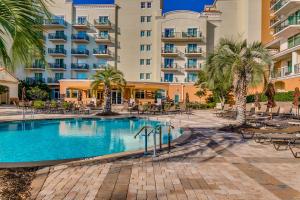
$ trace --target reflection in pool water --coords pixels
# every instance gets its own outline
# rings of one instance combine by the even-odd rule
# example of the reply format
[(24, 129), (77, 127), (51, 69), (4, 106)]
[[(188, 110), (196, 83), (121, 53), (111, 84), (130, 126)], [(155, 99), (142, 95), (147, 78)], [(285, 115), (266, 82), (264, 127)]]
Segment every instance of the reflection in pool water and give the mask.
[[(22, 122), (0, 123), (0, 162), (23, 162), (38, 161), (55, 160), (90, 157), (104, 155), (132, 150), (143, 149), (144, 145), (144, 137), (141, 136), (134, 140), (133, 136), (145, 125), (155, 126), (162, 123), (157, 121), (151, 121), (143, 119), (120, 119), (110, 120), (88, 119), (74, 119), (70, 120), (52, 120), (32, 121)], [(167, 128), (163, 127), (163, 142), (167, 144)], [(179, 129), (172, 132), (173, 139), (178, 137), (180, 133)], [(149, 137), (150, 147), (153, 143), (153, 136)]]

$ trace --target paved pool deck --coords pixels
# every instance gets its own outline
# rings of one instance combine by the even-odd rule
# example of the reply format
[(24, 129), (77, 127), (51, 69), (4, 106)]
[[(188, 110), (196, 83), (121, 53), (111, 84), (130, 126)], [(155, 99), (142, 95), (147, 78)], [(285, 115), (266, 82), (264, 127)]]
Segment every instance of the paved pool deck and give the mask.
[(173, 199), (182, 200), (186, 199), (221, 200), (226, 199), (243, 200), (247, 199), (258, 200), (300, 200), (300, 159), (295, 159), (289, 151), (275, 151), (273, 146), (258, 144), (251, 140), (245, 141), (238, 134), (219, 131), (217, 128), (233, 122), (218, 118), (210, 111), (196, 111), (191, 115), (162, 116), (154, 117), (160, 120), (168, 120), (177, 125), (187, 127), (191, 130), (192, 136), (185, 143), (178, 145), (169, 153), (165, 151), (160, 153), (158, 157), (135, 157), (107, 162), (76, 162), (76, 164), (65, 164), (44, 168), (38, 171), (36, 176), (32, 183), (32, 199), (71, 199), (77, 200), (84, 199), (88, 200), (99, 199)]

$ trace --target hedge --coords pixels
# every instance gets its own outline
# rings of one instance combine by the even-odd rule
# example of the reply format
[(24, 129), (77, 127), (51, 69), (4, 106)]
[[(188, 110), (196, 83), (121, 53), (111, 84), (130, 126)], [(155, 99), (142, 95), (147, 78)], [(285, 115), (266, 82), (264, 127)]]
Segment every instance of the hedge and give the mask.
[[(290, 102), (294, 100), (294, 95), (293, 97), (294, 91), (290, 91), (288, 92), (280, 92), (276, 93), (274, 99), (276, 100), (274, 101), (283, 102)], [(255, 95), (248, 95), (247, 98), (247, 103), (251, 103), (255, 102)], [(263, 102), (267, 101), (267, 97), (263, 94), (259, 94), (260, 96), (260, 101)]]

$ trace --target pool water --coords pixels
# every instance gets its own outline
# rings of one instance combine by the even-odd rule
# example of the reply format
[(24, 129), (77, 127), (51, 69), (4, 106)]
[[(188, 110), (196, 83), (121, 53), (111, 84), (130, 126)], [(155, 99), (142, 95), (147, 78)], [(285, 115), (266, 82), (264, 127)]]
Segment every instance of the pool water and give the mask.
[[(144, 136), (139, 136), (134, 140), (134, 135), (145, 125), (154, 126), (162, 123), (158, 121), (152, 121), (144, 119), (127, 119), (102, 120), (100, 119), (81, 119), (59, 120), (43, 120), (20, 122), (0, 123), (0, 162), (23, 162), (46, 161), (81, 158), (85, 158), (110, 154), (140, 149), (144, 149)], [(167, 127), (163, 127), (163, 143), (167, 143), (168, 136), (167, 131)], [(174, 139), (180, 136), (180, 130), (174, 130), (171, 137)], [(148, 137), (149, 146), (153, 146), (153, 135)], [(157, 134), (157, 144), (159, 137)]]

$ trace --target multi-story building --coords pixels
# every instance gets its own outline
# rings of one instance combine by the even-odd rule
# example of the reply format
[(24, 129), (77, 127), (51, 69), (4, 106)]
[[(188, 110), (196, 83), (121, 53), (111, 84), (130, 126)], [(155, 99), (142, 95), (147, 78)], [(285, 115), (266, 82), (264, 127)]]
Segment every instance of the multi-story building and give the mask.
[[(45, 40), (47, 65), (38, 60), (31, 65), (17, 72), (18, 78), (33, 82), (39, 81), (47, 83), (52, 89), (52, 97), (74, 101), (79, 99), (86, 102), (98, 100), (102, 98), (101, 88), (96, 92), (91, 92), (90, 88), (92, 75), (108, 67), (115, 67), (123, 72), (128, 83), (123, 93), (117, 89), (112, 92), (113, 104), (121, 104), (126, 99), (134, 98), (140, 101), (153, 102), (156, 95), (163, 95), (177, 101), (183, 101), (188, 92), (191, 101), (201, 100), (195, 95), (197, 88), (193, 85), (197, 78), (197, 74), (203, 67), (206, 54), (211, 52), (221, 36), (243, 37), (252, 40), (260, 40), (260, 24), (251, 18), (251, 10), (258, 5), (257, 0), (243, 0), (242, 4), (237, 0), (216, 0), (214, 4), (206, 7), (203, 12), (183, 11), (174, 11), (162, 14), (163, 0), (116, 0), (114, 4), (86, 4), (74, 5), (71, 0), (54, 0), (49, 9), (53, 17), (44, 21), (45, 30), (44, 34)], [(245, 9), (240, 20), (232, 20), (237, 18), (238, 9), (229, 9), (233, 4), (237, 8)], [(246, 23), (242, 28), (238, 25), (242, 21)]]
[(300, 46), (300, 31), (299, 27), (300, 17), (300, 0), (263, 0), (263, 10), (264, 16), (262, 21), (264, 25), (262, 32), (262, 39), (265, 44), (270, 50), (272, 54), (273, 65), (271, 67), (271, 76), (272, 80), (275, 84), (276, 89), (280, 91), (290, 91), (295, 89), (295, 87), (299, 87), (300, 75), (300, 52), (299, 54)]

